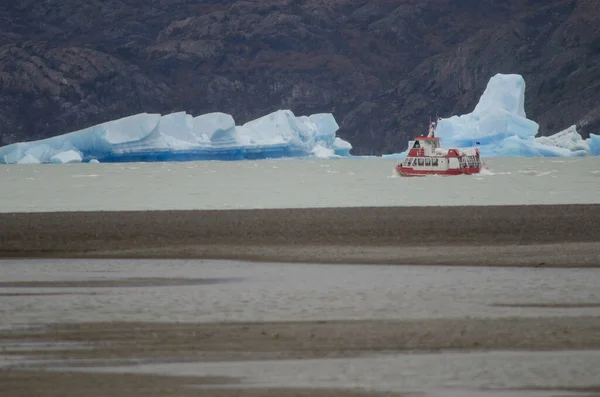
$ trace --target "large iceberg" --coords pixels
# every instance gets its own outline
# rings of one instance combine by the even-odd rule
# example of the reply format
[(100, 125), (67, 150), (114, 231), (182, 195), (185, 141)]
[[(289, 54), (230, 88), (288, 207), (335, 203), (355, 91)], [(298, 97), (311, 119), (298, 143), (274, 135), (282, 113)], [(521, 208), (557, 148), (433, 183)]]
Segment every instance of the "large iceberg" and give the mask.
[[(0, 148), (0, 163), (21, 164), (91, 162), (216, 160), (234, 160), (291, 157), (306, 157), (327, 158), (350, 157), (351, 144), (336, 136), (339, 126), (331, 113), (324, 113), (297, 117), (289, 110), (280, 110), (238, 126), (231, 115), (217, 112), (194, 117), (184, 112), (165, 115), (143, 113), (108, 122), (70, 133), (38, 141), (17, 143)], [(472, 113), (439, 119), (436, 132), (444, 147), (479, 148), (483, 157), (550, 156), (577, 156), (600, 155), (600, 135), (591, 134), (585, 141), (573, 126), (549, 137), (536, 137), (539, 127), (537, 123), (527, 118), (524, 106), (526, 85), (523, 77), (517, 74), (496, 74), (490, 80)], [(383, 157), (398, 158), (406, 157), (406, 151)]]
[[(443, 147), (478, 148), (483, 157), (496, 157), (575, 156), (600, 155), (600, 136), (592, 134), (587, 140), (583, 139), (574, 126), (551, 136), (536, 138), (539, 127), (537, 123), (527, 118), (524, 106), (525, 98), (525, 82), (522, 76), (515, 74), (497, 74), (490, 79), (485, 90), (472, 113), (440, 119), (437, 124), (436, 136), (440, 137), (440, 142)], [(403, 158), (408, 151), (386, 157)]]
[(37, 141), (17, 143), (0, 148), (0, 163), (62, 163), (95, 161), (106, 162), (212, 160), (233, 160), (290, 157), (308, 157), (331, 158), (349, 156), (351, 144), (335, 136), (339, 127), (333, 115), (328, 113), (297, 117), (289, 110), (280, 110), (237, 127), (232, 115), (215, 112), (194, 117), (184, 112), (165, 115), (143, 113), (108, 122), (77, 131)]

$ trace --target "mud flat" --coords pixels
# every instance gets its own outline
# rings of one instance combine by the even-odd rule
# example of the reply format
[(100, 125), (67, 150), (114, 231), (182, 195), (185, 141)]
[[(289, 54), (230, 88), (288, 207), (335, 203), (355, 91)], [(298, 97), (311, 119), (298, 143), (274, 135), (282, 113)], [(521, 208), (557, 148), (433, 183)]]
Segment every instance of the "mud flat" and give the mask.
[(202, 258), (325, 263), (427, 264), (436, 265), (533, 266), (600, 267), (600, 205), (531, 205), (527, 206), (411, 207), (383, 207), (182, 211), (12, 213), (0, 214), (0, 257), (91, 257), (114, 258)]
[(0, 383), (8, 393), (7, 397), (28, 397), (32, 396), (55, 397), (104, 397), (108, 396), (121, 397), (233, 397), (241, 396), (246, 397), (389, 397), (402, 397), (400, 393), (337, 389), (257, 388), (205, 389), (211, 386), (230, 385), (238, 383), (236, 379), (212, 377), (176, 377), (155, 375), (135, 374), (58, 372), (33, 371), (21, 372), (0, 372)]

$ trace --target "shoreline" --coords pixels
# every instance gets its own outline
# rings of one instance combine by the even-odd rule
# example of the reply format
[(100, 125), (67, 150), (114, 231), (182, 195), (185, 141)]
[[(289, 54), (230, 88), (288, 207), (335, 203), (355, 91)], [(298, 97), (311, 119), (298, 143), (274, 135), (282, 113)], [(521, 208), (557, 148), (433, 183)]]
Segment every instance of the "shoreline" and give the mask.
[(600, 268), (600, 243), (566, 243), (564, 244), (481, 246), (396, 247), (374, 246), (363, 247), (357, 246), (236, 246), (224, 245), (204, 246), (198, 245), (114, 250), (78, 251), (0, 251), (0, 260), (57, 259), (107, 259), (194, 260), (230, 260), (248, 262), (279, 263), (315, 265), (379, 265), (481, 267), (512, 267), (557, 268)]
[(13, 213), (0, 213), (0, 258), (88, 258), (225, 259), (272, 262), (372, 264), (569, 267), (600, 267), (600, 205), (565, 205), (473, 206), (423, 207), (378, 207), (216, 210)]

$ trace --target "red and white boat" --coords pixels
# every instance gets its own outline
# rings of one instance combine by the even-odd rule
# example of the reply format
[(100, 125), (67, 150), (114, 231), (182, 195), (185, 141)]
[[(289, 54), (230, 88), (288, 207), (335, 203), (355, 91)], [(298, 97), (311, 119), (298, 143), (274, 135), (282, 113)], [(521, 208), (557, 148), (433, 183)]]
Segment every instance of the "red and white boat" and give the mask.
[(437, 127), (437, 122), (430, 122), (428, 135), (416, 137), (406, 157), (396, 165), (395, 169), (398, 174), (402, 176), (415, 176), (438, 175), (446, 176), (457, 175), (467, 175), (479, 173), (482, 167), (479, 150), (477, 148), (461, 149), (454, 148), (448, 149), (441, 148), (439, 138), (435, 136), (435, 131)]

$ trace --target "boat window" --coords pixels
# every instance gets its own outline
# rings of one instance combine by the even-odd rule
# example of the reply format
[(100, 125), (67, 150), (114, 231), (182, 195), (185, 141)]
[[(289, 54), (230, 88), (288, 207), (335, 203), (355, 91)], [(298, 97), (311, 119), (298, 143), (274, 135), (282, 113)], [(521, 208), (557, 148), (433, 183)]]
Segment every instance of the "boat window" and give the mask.
[(425, 159), (425, 166), (431, 166), (431, 160), (432, 159), (429, 158)]
[(419, 141), (415, 141), (414, 146), (412, 147), (416, 148), (420, 148), (420, 144)]
[(432, 159), (432, 165), (434, 166), (438, 166), (438, 159)]
[(419, 158), (418, 160), (418, 164), (419, 166), (423, 166), (424, 164), (424, 160), (423, 158)]

